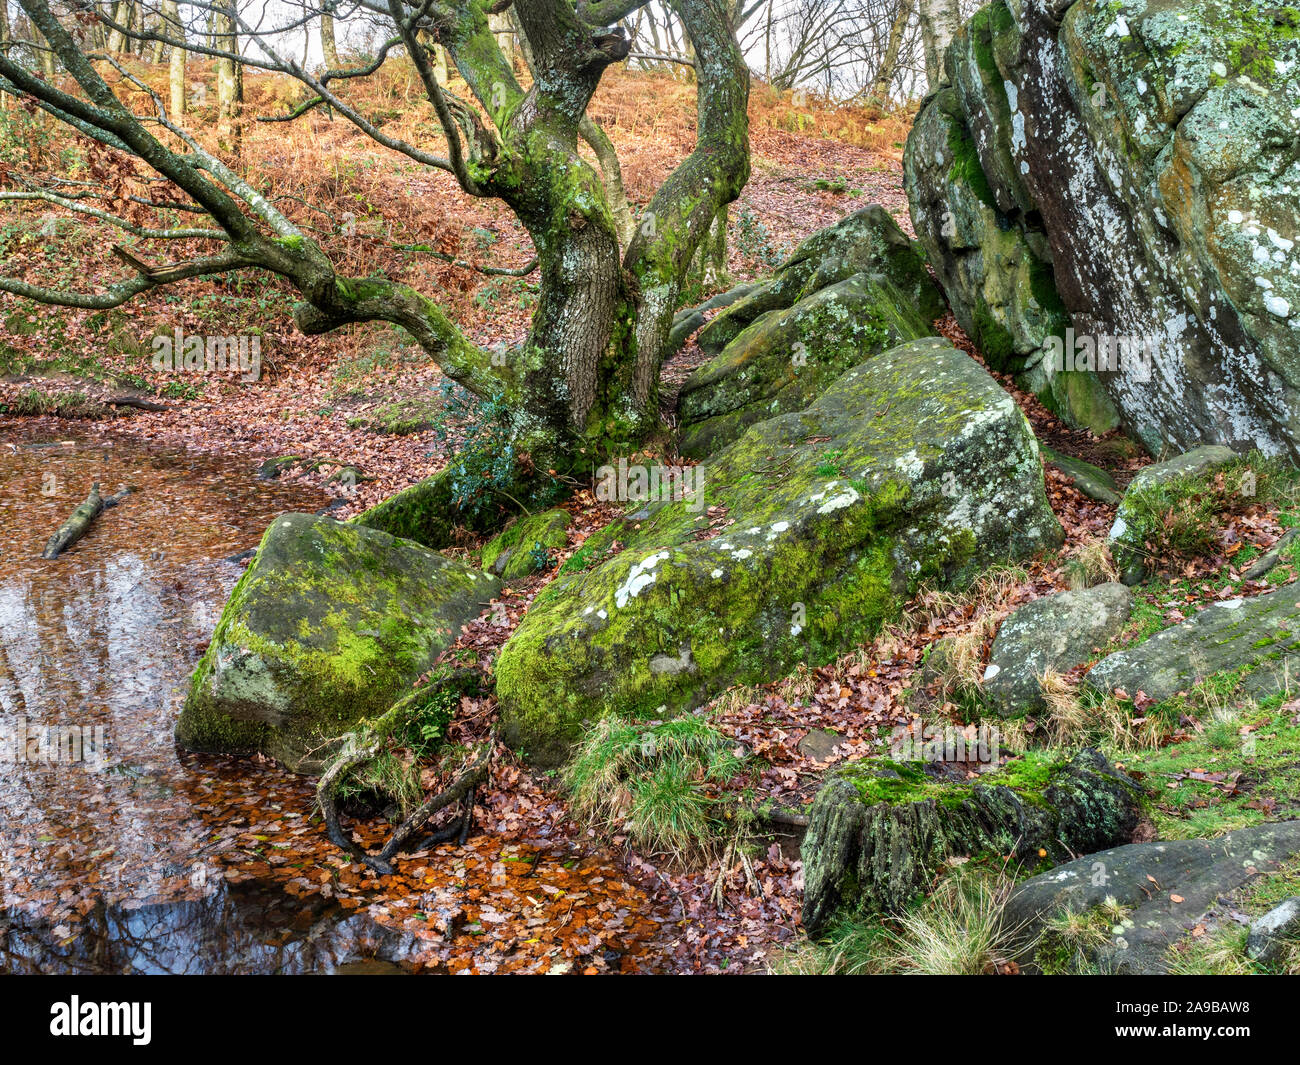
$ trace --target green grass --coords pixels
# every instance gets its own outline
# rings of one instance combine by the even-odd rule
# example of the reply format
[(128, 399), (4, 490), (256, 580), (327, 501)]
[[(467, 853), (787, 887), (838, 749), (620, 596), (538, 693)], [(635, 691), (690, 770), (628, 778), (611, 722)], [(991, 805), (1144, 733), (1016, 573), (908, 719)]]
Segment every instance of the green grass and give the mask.
[(1015, 930), (1007, 927), (1003, 915), (1012, 882), (999, 871), (954, 871), (929, 895), (904, 913), (892, 918), (839, 919), (822, 934), (774, 961), (774, 971), (786, 974), (848, 974), (982, 975), (994, 973), (1007, 956)]
[[(1283, 459), (1266, 457), (1255, 451), (1217, 469), (1128, 489), (1122, 506), (1127, 522), (1149, 558), (1159, 565), (1174, 559), (1210, 555), (1220, 547), (1219, 537), (1228, 516), (1242, 511), (1253, 504), (1279, 505), (1294, 516), (1300, 489), (1300, 472)], [(1246, 561), (1252, 556), (1240, 555), (1234, 561)]]
[(688, 715), (657, 724), (635, 724), (613, 716), (603, 718), (588, 730), (562, 775), (575, 816), (604, 832), (624, 835), (642, 852), (667, 855), (675, 861), (686, 862), (711, 855), (725, 838), (735, 835), (742, 819), (736, 809), (722, 797), (720, 786), (743, 770), (745, 760), (735, 753), (735, 744), (700, 716)]
[[(1300, 816), (1300, 727), (1292, 723), (1300, 709), (1280, 693), (1256, 704), (1235, 695), (1242, 672), (1234, 671), (1210, 677), (1185, 697), (1177, 697), (1156, 709), (1177, 719), (1191, 718), (1195, 723), (1185, 729), (1187, 736), (1159, 749), (1135, 753), (1119, 759), (1128, 771), (1139, 774), (1153, 797), (1152, 816), (1161, 839), (1212, 837), (1233, 829)], [(1184, 775), (1194, 770), (1210, 774), (1241, 772), (1233, 793), (1214, 782), (1191, 780)]]
[[(1169, 973), (1179, 975), (1300, 975), (1300, 940), (1292, 944), (1280, 963), (1272, 967), (1262, 965), (1248, 958), (1245, 952), (1248, 928), (1224, 918), (1222, 924), (1208, 929), (1200, 936), (1187, 935), (1168, 952)], [(1235, 893), (1230, 906), (1220, 907), (1238, 911), (1252, 918), (1261, 916), (1289, 897), (1300, 895), (1300, 861), (1292, 861), (1274, 873), (1253, 880)]]

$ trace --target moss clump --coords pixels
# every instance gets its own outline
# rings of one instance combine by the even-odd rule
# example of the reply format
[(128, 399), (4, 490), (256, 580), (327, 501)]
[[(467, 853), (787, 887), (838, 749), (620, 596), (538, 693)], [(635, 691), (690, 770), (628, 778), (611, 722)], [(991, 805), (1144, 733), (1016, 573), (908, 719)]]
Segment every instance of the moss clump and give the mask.
[(559, 508), (518, 519), (510, 527), (487, 543), (482, 550), (481, 561), (483, 568), (508, 580), (521, 578), (546, 569), (552, 564), (551, 552), (564, 548), (568, 541), (568, 528), (572, 520), (565, 510)]
[(1062, 764), (1043, 754), (1029, 754), (1003, 769), (968, 783), (946, 783), (933, 778), (923, 765), (863, 761), (838, 770), (825, 781), (814, 802), (802, 851), (805, 871), (804, 923), (811, 930), (823, 925), (842, 907), (852, 911), (902, 911), (948, 857), (990, 854), (1014, 857), (1035, 866), (1041, 858), (1056, 862), (1129, 840), (1136, 825), (1142, 802), (1141, 787), (1114, 768), (1097, 751), (1086, 750)]

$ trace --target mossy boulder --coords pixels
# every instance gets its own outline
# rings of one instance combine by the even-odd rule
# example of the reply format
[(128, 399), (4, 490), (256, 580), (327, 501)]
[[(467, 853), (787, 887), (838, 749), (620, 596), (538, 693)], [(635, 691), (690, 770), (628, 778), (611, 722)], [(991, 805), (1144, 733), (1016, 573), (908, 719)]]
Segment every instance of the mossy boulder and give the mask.
[[(967, 20), (947, 54), (945, 83), (922, 106), (908, 140), (903, 165), (914, 227), (957, 315), (993, 365), (1006, 368), (1070, 421), (1096, 429), (1115, 417), (1153, 454), (1206, 441), (1300, 455), (1300, 267), (1300, 190), (1293, 167), (1300, 138), (1300, 30), (1294, 10), (1260, 0), (1232, 3), (1186, 0), (1122, 7), (1106, 0), (996, 0)], [(1132, 346), (1117, 364), (1100, 365), (1089, 353), (1112, 341)], [(1084, 362), (1043, 357), (1054, 339)]]
[(547, 568), (546, 559), (551, 551), (559, 550), (566, 546), (571, 518), (567, 511), (557, 508), (534, 515), (522, 517), (483, 547), (481, 559), (484, 569), (509, 581), (532, 575)]
[(717, 357), (694, 372), (683, 385), (678, 401), (679, 451), (688, 457), (702, 457), (737, 439), (752, 423), (805, 407), (828, 385), (846, 370), (878, 352), (933, 333), (930, 321), (908, 299), (915, 296), (887, 282), (879, 282), (860, 272), (807, 296), (788, 309), (767, 311), (736, 336)]
[(1048, 862), (1066, 861), (1076, 854), (1130, 840), (1137, 825), (1142, 802), (1140, 787), (1094, 750), (1085, 750), (1061, 764), (1035, 752), (966, 783), (943, 780), (938, 765), (870, 759), (854, 762), (832, 772), (823, 783), (809, 812), (810, 825), (802, 846), (805, 887), (802, 917), (805, 928), (815, 932), (838, 912), (900, 912), (926, 888), (947, 858), (992, 855), (1038, 864), (1044, 851)]
[(1246, 696), (1262, 698), (1288, 688), (1300, 673), (1300, 586), (1292, 583), (1253, 598), (1216, 601), (1188, 620), (1155, 634), (1143, 643), (1105, 657), (1085, 675), (1086, 686), (1105, 695), (1119, 688), (1131, 696), (1140, 691), (1160, 702), (1193, 688), (1199, 681), (1224, 671), (1243, 670), (1242, 689)]
[(1144, 468), (1130, 483), (1120, 503), (1109, 535), (1111, 553), (1125, 584), (1138, 584), (1147, 574), (1147, 541), (1154, 531), (1150, 524), (1166, 506), (1176, 501), (1179, 493), (1199, 491), (1196, 478), (1227, 466), (1235, 461), (1237, 455), (1230, 449), (1220, 445), (1203, 445), (1167, 460)]
[(459, 529), (482, 534), (498, 532), (506, 516), (496, 508), (488, 507), (466, 509), (458, 504), (454, 470), (449, 467), (410, 486), (349, 520), (350, 524), (378, 530), (399, 538), (411, 540), (430, 549), (439, 550), (457, 542)]
[(320, 766), (322, 741), (347, 731), (357, 720), (380, 713), (408, 690), (456, 638), (462, 625), (479, 614), (499, 586), (496, 578), (387, 533), (311, 515), (287, 513), (270, 525), (254, 558), (233, 591), (195, 674), (177, 726), (177, 740), (187, 750), (269, 754), (296, 771), (313, 772)]
[(1003, 716), (1016, 716), (1045, 709), (1039, 680), (1047, 669), (1065, 672), (1092, 659), (1095, 653), (1123, 628), (1131, 612), (1134, 594), (1121, 583), (1108, 583), (1085, 589), (1062, 592), (1031, 601), (1008, 616), (999, 627), (982, 682), (983, 693)]
[(496, 673), (504, 736), (540, 762), (560, 762), (585, 723), (611, 711), (643, 719), (692, 708), (734, 683), (774, 680), (800, 662), (823, 663), (873, 635), (893, 617), (922, 580), (957, 586), (991, 562), (1028, 556), (1060, 544), (1063, 535), (1047, 503), (1036, 444), (1022, 412), (985, 370), (945, 341), (932, 338), (899, 346), (845, 373), (806, 409), (758, 423), (701, 468), (703, 498), (658, 499), (589, 538), (583, 552), (593, 568), (569, 569), (540, 594), (497, 660)]
[(1063, 455), (1056, 452), (1040, 443), (1040, 449), (1046, 463), (1072, 479), (1075, 487), (1084, 495), (1093, 500), (1110, 505), (1116, 505), (1121, 501), (1122, 495), (1115, 480), (1107, 471), (1076, 457)]
[(927, 325), (944, 311), (943, 299), (910, 241), (883, 207), (873, 203), (805, 239), (779, 268), (772, 280), (750, 290), (743, 298), (731, 304), (702, 330), (696, 342), (708, 354), (717, 355), (763, 313), (791, 308), (798, 301), (860, 273), (874, 283), (893, 288), (900, 305), (914, 311)]
[[(1139, 975), (1161, 974), (1168, 968), (1170, 949), (1198, 925), (1211, 928), (1223, 918), (1223, 898), (1258, 876), (1273, 873), (1300, 853), (1300, 820), (1274, 824), (1263, 824), (1231, 831), (1217, 838), (1127, 844), (1085, 855), (1022, 882), (1011, 894), (1004, 912), (1004, 926), (1013, 931), (1016, 957), (1026, 972), (1068, 973), (1078, 971)], [(1100, 941), (1084, 951), (1049, 930), (1051, 919), (1064, 914), (1095, 915), (1102, 917)]]

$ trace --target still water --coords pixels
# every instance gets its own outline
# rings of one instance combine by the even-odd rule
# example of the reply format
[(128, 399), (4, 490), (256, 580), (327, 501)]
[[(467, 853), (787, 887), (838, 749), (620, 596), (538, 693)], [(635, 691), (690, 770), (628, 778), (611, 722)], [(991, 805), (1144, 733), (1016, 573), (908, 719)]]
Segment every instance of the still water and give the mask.
[[(651, 946), (672, 920), (628, 881), (615, 856), (527, 828), (513, 837), (479, 834), (466, 845), (408, 857), (394, 877), (376, 878), (331, 847), (312, 813), (313, 783), (264, 760), (195, 755), (177, 750), (172, 733), (187, 683), (243, 565), (229, 558), (254, 547), (277, 513), (320, 510), (329, 500), (315, 490), (259, 481), (249, 460), (160, 447), (122, 436), (74, 434), (63, 423), (0, 425), (0, 943), (0, 972), (275, 973), (583, 971), (658, 969)], [(39, 558), (41, 547), (98, 480), (105, 494), (129, 484), (135, 492), (98, 518), (87, 536), (52, 562)], [(357, 825), (366, 846), (383, 839), (384, 825)]]

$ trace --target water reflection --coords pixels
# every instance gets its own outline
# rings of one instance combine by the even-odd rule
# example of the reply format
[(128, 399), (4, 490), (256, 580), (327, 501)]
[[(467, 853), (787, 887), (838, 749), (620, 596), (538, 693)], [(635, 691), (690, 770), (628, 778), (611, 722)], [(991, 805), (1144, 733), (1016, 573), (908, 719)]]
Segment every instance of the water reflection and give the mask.
[[(38, 965), (44, 949), (56, 965), (68, 939), (66, 964), (181, 972), (188, 965), (251, 965), (275, 968), (290, 964), (235, 936), (223, 953), (201, 937), (204, 920), (238, 930), (237, 904), (224, 888), (207, 898), (176, 903), (162, 896), (168, 868), (188, 869), (205, 845), (202, 822), (193, 812), (190, 792), (200, 777), (180, 763), (172, 732), (184, 685), (242, 568), (222, 559), (254, 545), (277, 512), (320, 509), (328, 500), (320, 493), (256, 481), (250, 463), (196, 452), (148, 448), (134, 441), (34, 434), (6, 426), (0, 439), (0, 735), (36, 734), (52, 726), (106, 738), (107, 758), (52, 761), (33, 743), (0, 761), (0, 911), (8, 915), (6, 966)], [(38, 558), (45, 540), (87, 494), (96, 480), (108, 491), (125, 482), (138, 490), (96, 521), (89, 535), (54, 562)]]
[(87, 914), (81, 934), (66, 943), (55, 938), (48, 923), (16, 915), (0, 916), (0, 971), (30, 974), (138, 974), (209, 975), (337, 973), (402, 973), (416, 970), (421, 945), (416, 936), (380, 926), (365, 914), (349, 915), (320, 899), (309, 905), (258, 885), (222, 887), (200, 900), (132, 907), (99, 905)]

